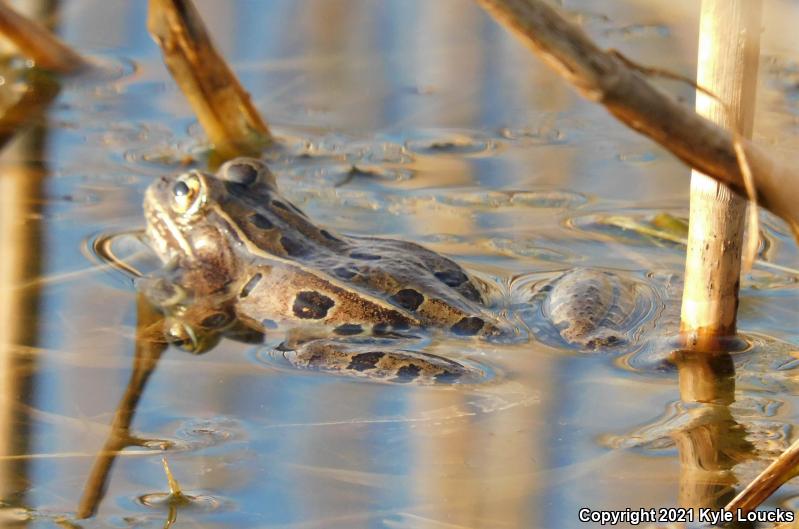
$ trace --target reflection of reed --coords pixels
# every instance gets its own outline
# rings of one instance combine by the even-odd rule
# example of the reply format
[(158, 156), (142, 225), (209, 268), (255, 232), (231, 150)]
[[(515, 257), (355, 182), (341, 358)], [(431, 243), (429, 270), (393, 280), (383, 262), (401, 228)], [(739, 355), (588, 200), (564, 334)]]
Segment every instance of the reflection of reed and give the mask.
[[(427, 432), (423, 426), (414, 431), (409, 480), (413, 497), (418, 503), (410, 514), (417, 517), (414, 525), (446, 525), (457, 528), (478, 526), (482, 503), (480, 481), (474, 477), (480, 471), (462, 462), (473, 460), (482, 432), (476, 430), (473, 421), (458, 419), (449, 423), (447, 428), (434, 428)], [(455, 59), (447, 52), (452, 43), (459, 40), (458, 31), (464, 29), (477, 32), (481, 20), (474, 9), (462, 10), (457, 17), (453, 17), (449, 2), (420, 2), (415, 12), (416, 22), (408, 27), (414, 33), (413, 44), (408, 52), (411, 62), (408, 66), (415, 79), (439, 92), (449, 91), (465, 79), (473, 80), (483, 65), (479, 48), (472, 42), (463, 42), (462, 57), (456, 66), (446, 59)], [(440, 98), (427, 98), (413, 102), (413, 107), (405, 111), (401, 125), (411, 115), (414, 121), (436, 126), (453, 121), (472, 121), (480, 108), (477, 91), (471, 91), (461, 99), (453, 97), (444, 104)], [(432, 213), (420, 207), (415, 215), (407, 220), (415, 230), (430, 233), (474, 233), (474, 218), (457, 211), (446, 214), (437, 209)], [(459, 409), (465, 406), (466, 394), (458, 391), (439, 395), (421, 392), (410, 403), (416, 415), (431, 407), (439, 409)], [(459, 161), (452, 165), (435, 158), (425, 161), (424, 169), (448, 176), (447, 180), (458, 178), (472, 180), (471, 166)]]
[(734, 465), (752, 456), (753, 447), (745, 438), (745, 430), (732, 416), (729, 406), (734, 400), (735, 372), (731, 356), (727, 353), (715, 354), (680, 352), (675, 355), (679, 370), (680, 392), (682, 400), (687, 403), (698, 403), (695, 418), (684, 428), (673, 434), (680, 454), (680, 480), (679, 503), (684, 508), (722, 508), (734, 493), (734, 486), (737, 481), (732, 471)]
[[(546, 508), (538, 493), (551, 485), (546, 476), (547, 411), (551, 409), (550, 402), (530, 407), (522, 403), (484, 412), (471, 408), (478, 399), (492, 399), (486, 394), (470, 394), (467, 389), (452, 392), (418, 393), (413, 411), (417, 414), (436, 412), (465, 413), (461, 416), (442, 417), (440, 421), (421, 422), (414, 427), (410, 469), (409, 494), (414, 502), (401, 514), (413, 526), (462, 528), (489, 527), (546, 527)], [(521, 394), (513, 395), (512, 382), (497, 390), (496, 399), (524, 398)], [(541, 382), (542, 394), (549, 390), (551, 395), (558, 394), (554, 388), (547, 387), (546, 376), (542, 376), (535, 382)], [(552, 369), (548, 364), (542, 372)]]
[(141, 293), (138, 297), (136, 346), (132, 373), (125, 392), (117, 408), (106, 443), (98, 454), (86, 483), (77, 511), (77, 518), (86, 518), (94, 515), (104, 494), (111, 468), (119, 451), (137, 442), (130, 434), (130, 426), (135, 414), (137, 405), (146, 384), (153, 372), (167, 344), (162, 338), (160, 331), (163, 327), (163, 320)]
[[(416, 98), (400, 109), (402, 117), (393, 124), (393, 128), (440, 127), (450, 125), (469, 126), (478, 120), (482, 110), (479, 83), (488, 66), (479, 42), (463, 35), (479, 34), (484, 20), (474, 6), (459, 10), (457, 17), (451, 16), (457, 2), (420, 2), (413, 14), (413, 23), (404, 26), (412, 35), (406, 37), (411, 45), (401, 51), (408, 55), (406, 65), (419, 85), (416, 90), (432, 90), (432, 97)], [(472, 213), (458, 208), (429, 208), (419, 207), (407, 221), (414, 231), (423, 234), (444, 234), (467, 235), (476, 232), (475, 219)], [(429, 185), (473, 184), (476, 179), (474, 164), (467, 160), (450, 157), (429, 156), (417, 163), (418, 168), (433, 177)], [(443, 142), (450, 140), (445, 133), (439, 133)], [(446, 247), (437, 249), (447, 251)]]
[[(26, 454), (29, 450), (28, 419), (17, 403), (32, 398), (34, 387), (35, 360), (33, 356), (16, 354), (18, 346), (35, 346), (38, 338), (38, 308), (40, 292), (34, 281), (41, 273), (41, 228), (39, 218), (43, 182), (46, 172), (38, 163), (21, 165), (5, 170), (0, 176), (0, 289), (0, 393), (0, 455)], [(4, 460), (0, 465), (0, 498), (13, 503), (19, 502), (27, 485), (27, 463), (23, 460)], [(42, 152), (44, 129), (36, 128), (19, 137), (12, 148), (3, 153), (5, 157), (40, 160)], [(21, 283), (34, 285), (28, 288), (17, 288)]]
[[(14, 143), (2, 153), (3, 159), (11, 161), (0, 175), (0, 291), (0, 405), (0, 455), (19, 455), (28, 453), (30, 448), (29, 418), (19, 403), (30, 400), (34, 392), (34, 376), (36, 365), (33, 356), (15, 354), (20, 346), (35, 347), (38, 340), (38, 314), (40, 290), (36, 280), (41, 273), (42, 233), (40, 222), (43, 184), (48, 172), (44, 165), (46, 129), (41, 125), (19, 132), (43, 114), (59, 90), (54, 83), (34, 81), (20, 98), (5, 109), (0, 117), (0, 148), (6, 147), (13, 137)], [(14, 505), (23, 505), (28, 485), (28, 462), (24, 459), (9, 458), (0, 462), (0, 500), (7, 501)], [(26, 7), (45, 18), (56, 7), (54, 2), (29, 2)], [(24, 165), (18, 160), (28, 160)], [(24, 288), (19, 285), (31, 285)]]

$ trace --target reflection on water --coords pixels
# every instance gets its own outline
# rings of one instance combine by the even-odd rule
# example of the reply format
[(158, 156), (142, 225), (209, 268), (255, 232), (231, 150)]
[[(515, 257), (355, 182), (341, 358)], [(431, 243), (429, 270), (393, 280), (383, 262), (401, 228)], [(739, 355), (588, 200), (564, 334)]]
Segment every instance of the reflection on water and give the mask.
[[(0, 374), (0, 524), (48, 528), (58, 519), (97, 512), (80, 527), (159, 527), (186, 524), (208, 527), (575, 527), (578, 507), (615, 509), (684, 505), (717, 505), (793, 438), (797, 387), (796, 316), (799, 302), (793, 266), (799, 253), (787, 230), (768, 218), (762, 258), (784, 268), (759, 267), (744, 280), (739, 324), (747, 347), (705, 364), (684, 358), (675, 364), (671, 354), (684, 249), (678, 244), (599, 224), (610, 215), (647, 220), (664, 211), (678, 218), (686, 211), (688, 170), (578, 97), (475, 6), (458, 0), (294, 0), (197, 2), (221, 48), (282, 142), (266, 154), (285, 194), (317, 222), (344, 233), (411, 239), (455, 258), (497, 288), (493, 307), (512, 316), (520, 287), (579, 265), (615, 270), (654, 286), (653, 305), (660, 315), (637, 350), (585, 355), (534, 338), (507, 345), (432, 339), (425, 351), (445, 358), (469, 358), (496, 374), (485, 383), (441, 388), (367, 383), (263, 362), (259, 346), (225, 339), (206, 355), (191, 355), (172, 345), (161, 352), (160, 327), (148, 327), (130, 277), (97, 259), (96, 254), (137, 255), (126, 264), (141, 272), (155, 266), (133, 237), (105, 237), (142, 228), (142, 190), (159, 174), (208, 164), (207, 144), (145, 31), (145, 2), (79, 0), (65, 4), (58, 16), (64, 39), (104, 63), (109, 74), (67, 82), (47, 113), (46, 124), (10, 141), (0, 157)], [(688, 74), (694, 70), (696, 16), (693, 0), (586, 0), (572, 14), (594, 37), (638, 60)], [(793, 129), (795, 69), (778, 35), (763, 48), (769, 56), (757, 133), (786, 147)], [(161, 461), (163, 453), (186, 495), (202, 499), (184, 506), (162, 501), (168, 488)], [(795, 505), (799, 490), (789, 483), (769, 505)]]
[[(37, 357), (29, 352), (35, 351), (39, 340), (38, 318), (40, 293), (35, 281), (41, 272), (42, 248), (42, 233), (39, 220), (42, 200), (42, 186), (47, 169), (41, 164), (45, 130), (37, 126), (16, 139), (15, 143), (3, 153), (3, 160), (11, 160), (11, 168), (5, 170), (0, 178), (0, 236), (3, 257), (0, 266), (0, 390), (0, 454), (25, 454), (31, 450), (30, 417), (18, 404), (35, 396)], [(0, 497), (7, 498), (14, 504), (23, 506), (28, 503), (29, 474), (30, 464), (24, 459), (0, 459)], [(28, 288), (19, 286), (31, 284)]]

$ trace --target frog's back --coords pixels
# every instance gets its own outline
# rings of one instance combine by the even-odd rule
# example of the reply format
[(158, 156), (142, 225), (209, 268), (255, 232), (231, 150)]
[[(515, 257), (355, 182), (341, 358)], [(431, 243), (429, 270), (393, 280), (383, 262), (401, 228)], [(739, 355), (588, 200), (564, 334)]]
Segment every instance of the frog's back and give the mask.
[[(321, 300), (309, 314), (320, 314), (321, 323), (384, 324), (394, 326), (419, 326), (444, 328), (461, 335), (490, 334), (497, 325), (484, 309), (480, 286), (456, 263), (417, 244), (397, 240), (343, 236), (315, 226), (303, 213), (284, 198), (274, 188), (253, 190), (228, 185), (227, 194), (220, 207), (244, 244), (249, 265), (247, 276), (252, 279), (242, 283), (249, 299), (241, 304), (250, 319), (258, 320), (267, 310), (254, 314), (259, 305), (283, 317), (292, 318), (296, 315), (288, 308), (297, 305), (297, 301), (273, 298), (304, 296), (300, 306), (308, 301)], [(351, 322), (340, 321), (344, 314), (354, 316)], [(261, 283), (254, 287), (251, 280)], [(278, 283), (284, 286), (277, 292)]]

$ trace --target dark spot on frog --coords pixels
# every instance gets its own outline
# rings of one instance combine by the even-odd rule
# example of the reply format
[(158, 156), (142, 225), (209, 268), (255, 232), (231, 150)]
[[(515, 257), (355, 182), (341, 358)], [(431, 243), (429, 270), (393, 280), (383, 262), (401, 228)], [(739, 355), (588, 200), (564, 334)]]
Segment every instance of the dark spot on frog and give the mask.
[(336, 303), (330, 298), (315, 291), (301, 291), (296, 297), (293, 306), (293, 311), (296, 316), (303, 319), (323, 319), (327, 314), (329, 309), (333, 307)]
[(220, 295), (220, 296), (228, 294), (230, 291), (230, 286), (235, 282), (232, 278), (224, 282), (225, 283), (218, 288), (211, 292), (214, 295)]
[(256, 287), (258, 283), (262, 278), (262, 273), (257, 273), (252, 276), (249, 280), (244, 286), (240, 292), (239, 296), (242, 298), (246, 298), (252, 291)]
[(352, 258), (356, 259), (367, 260), (380, 260), (381, 256), (377, 255), (360, 252), (354, 251), (349, 254)]
[(320, 229), (320, 234), (325, 238), (331, 241), (336, 242), (341, 242), (340, 239), (339, 239), (326, 230), (322, 229), (321, 231)]
[(281, 201), (277, 200), (272, 200), (272, 204), (276, 207), (288, 212), (293, 212), (301, 216), (305, 217), (305, 214), (295, 206), (289, 203), (287, 204)]
[(464, 317), (457, 323), (452, 326), (451, 329), (455, 334), (463, 336), (472, 336), (478, 333), (482, 329), (484, 322), (481, 318), (475, 317)]
[(307, 218), (307, 216), (305, 214), (305, 213), (295, 206), (292, 204), (290, 203), (288, 204), (291, 209), (292, 210), (299, 215)]
[(266, 217), (259, 213), (255, 213), (250, 216), (251, 221), (258, 229), (270, 229), (274, 228), (274, 224)]
[(471, 301), (477, 302), (479, 303), (483, 301), (480, 294), (474, 286), (470, 283), (466, 283), (460, 287), (462, 295)]
[(410, 325), (408, 322), (404, 321), (397, 321), (392, 325), (392, 329), (396, 331), (401, 331), (410, 329)]
[(205, 328), (212, 329), (216, 329), (224, 326), (230, 323), (231, 319), (229, 315), (223, 312), (219, 312), (211, 315), (207, 317), (202, 320), (200, 325)]
[(325, 355), (320, 352), (314, 352), (308, 360), (308, 365), (313, 368), (324, 368), (325, 364)]
[(363, 329), (361, 325), (355, 324), (342, 324), (334, 329), (333, 333), (344, 336), (356, 335), (362, 333)]
[(261, 325), (266, 329), (276, 329), (279, 325), (274, 321), (270, 319), (264, 319), (261, 321)]
[(356, 271), (349, 268), (343, 267), (337, 267), (332, 270), (333, 274), (342, 279), (352, 279), (357, 273)]
[(294, 351), (295, 349), (284, 342), (279, 343), (274, 349), (277, 351), (282, 352), (287, 352)]
[(232, 163), (227, 166), (224, 172), (223, 176), (226, 181), (246, 186), (250, 185), (256, 181), (258, 176), (258, 171), (251, 163), (243, 163)]
[(461, 377), (461, 373), (453, 371), (446, 371), (435, 375), (434, 379), (436, 383), (452, 383), (456, 381)]
[(407, 383), (412, 381), (418, 377), (421, 372), (421, 367), (414, 365), (405, 365), (398, 369), (395, 381), (401, 383)]
[(394, 294), (390, 299), (396, 304), (410, 311), (415, 311), (424, 301), (424, 296), (415, 290), (413, 289), (403, 289)]
[(280, 240), (281, 245), (289, 256), (294, 257), (299, 257), (307, 254), (307, 248), (300, 243), (290, 238), (283, 236)]
[(392, 324), (383, 322), (373, 325), (371, 332), (374, 336), (381, 337), (401, 338), (405, 336), (394, 331), (408, 329), (409, 325), (403, 321), (396, 321)]
[(468, 278), (465, 273), (460, 270), (454, 269), (452, 270), (442, 271), (434, 273), (435, 277), (441, 281), (448, 286), (452, 287), (456, 287), (462, 284), (468, 280)]
[(360, 353), (353, 356), (347, 368), (350, 369), (361, 372), (375, 368), (380, 359), (384, 357), (386, 353), (380, 352), (368, 352), (366, 353)]

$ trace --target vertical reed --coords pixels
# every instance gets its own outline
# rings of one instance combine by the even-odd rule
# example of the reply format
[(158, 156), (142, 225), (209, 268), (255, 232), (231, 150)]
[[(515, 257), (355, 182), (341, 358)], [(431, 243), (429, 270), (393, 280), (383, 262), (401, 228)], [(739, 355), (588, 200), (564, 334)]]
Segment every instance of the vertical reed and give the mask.
[[(681, 328), (686, 348), (699, 351), (716, 351), (721, 349), (720, 339), (735, 335), (742, 247), (746, 202), (729, 188), (694, 169), (691, 180), (690, 218), (681, 319)], [(696, 109), (699, 114), (727, 129), (735, 129), (748, 138), (752, 134), (759, 53), (761, 0), (703, 0), (700, 24), (697, 83), (717, 95), (726, 106), (702, 93), (697, 93)]]

